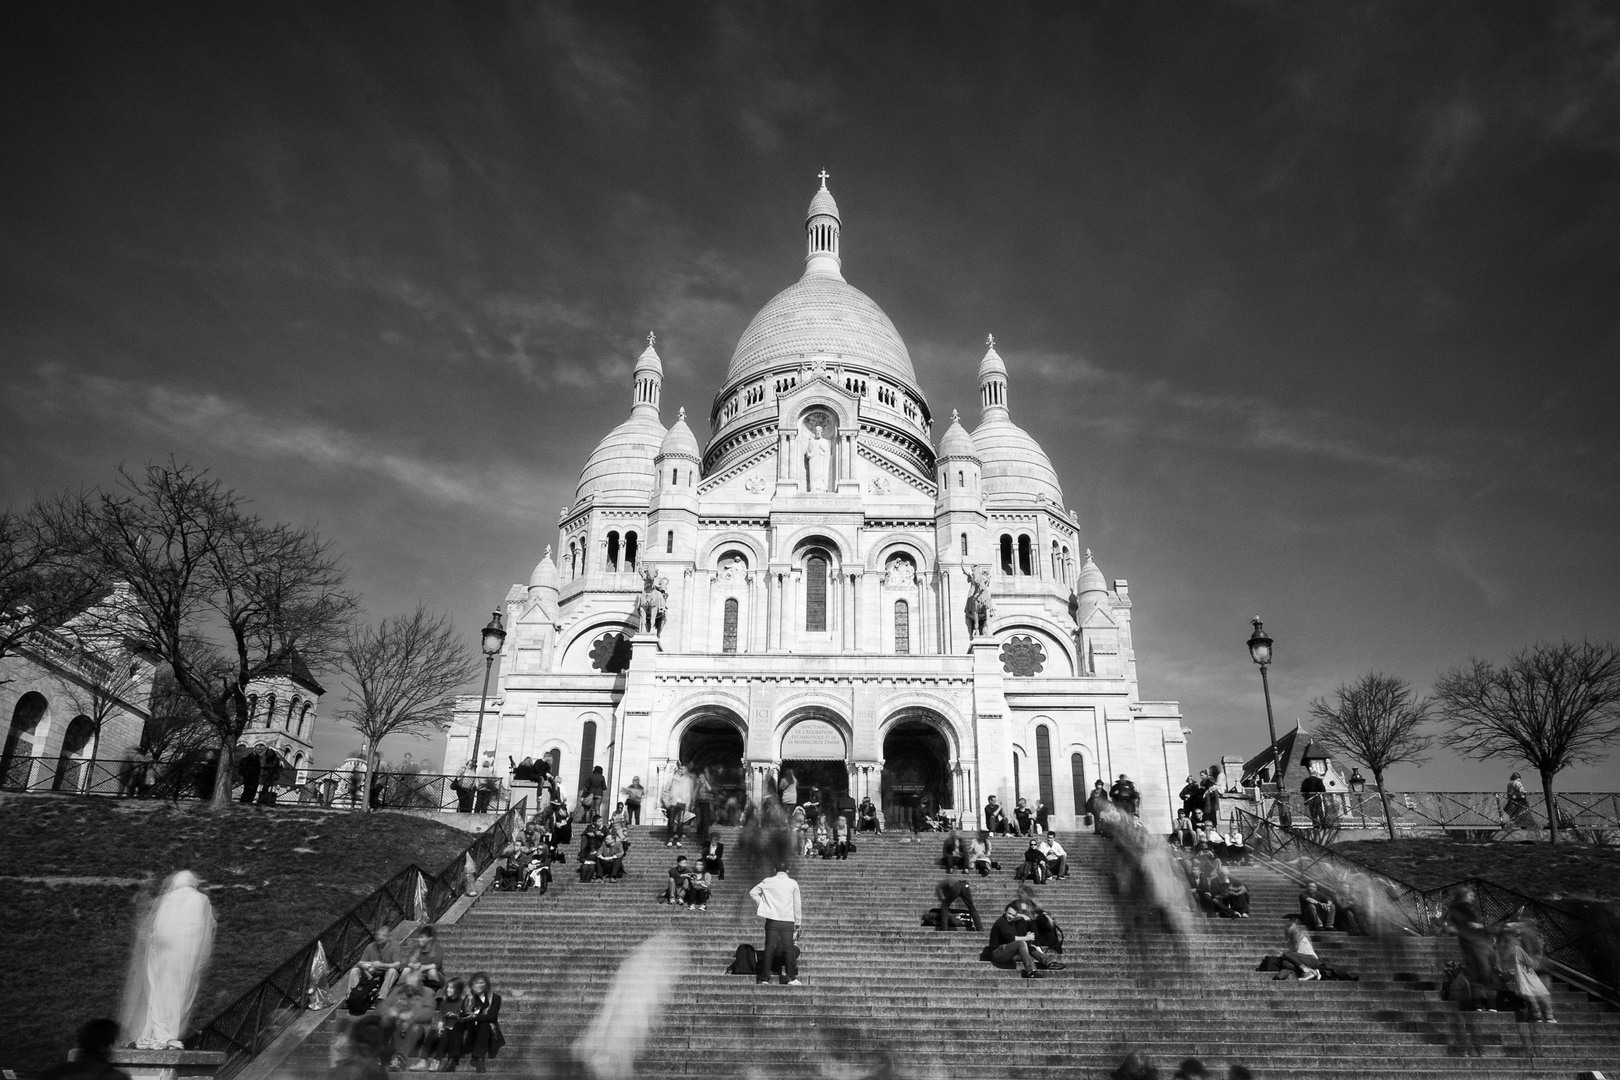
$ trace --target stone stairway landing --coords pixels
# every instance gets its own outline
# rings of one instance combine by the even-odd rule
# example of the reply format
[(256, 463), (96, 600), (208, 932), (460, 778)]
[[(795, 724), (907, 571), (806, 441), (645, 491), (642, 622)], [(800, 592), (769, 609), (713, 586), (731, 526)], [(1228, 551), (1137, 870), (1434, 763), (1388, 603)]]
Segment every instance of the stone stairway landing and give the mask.
[[(620, 962), (658, 930), (671, 931), (654, 950), (680, 972), (673, 1003), (653, 1022), (636, 1076), (646, 1078), (887, 1076), (1078, 1080), (1106, 1076), (1131, 1049), (1147, 1053), (1167, 1076), (1183, 1056), (1199, 1056), (1216, 1076), (1239, 1062), (1261, 1077), (1439, 1080), (1571, 1079), (1580, 1068), (1620, 1073), (1620, 1016), (1563, 986), (1553, 989), (1559, 1026), (1518, 1024), (1511, 1014), (1463, 1014), (1439, 997), (1437, 975), (1455, 944), (1432, 938), (1387, 943), (1339, 934), (1317, 934), (1317, 949), (1330, 964), (1361, 975), (1361, 982), (1278, 982), (1254, 969), (1261, 955), (1281, 949), (1283, 915), (1294, 909), (1295, 885), (1261, 867), (1238, 870), (1253, 892), (1253, 918), (1233, 921), (1194, 917), (1194, 933), (1181, 938), (1137, 929), (1111, 890), (1111, 849), (1093, 835), (1062, 835), (1071, 856), (1070, 878), (1035, 888), (1037, 898), (1066, 930), (1065, 970), (1031, 981), (977, 960), (986, 934), (932, 931), (919, 925), (938, 880), (939, 837), (860, 836), (860, 850), (846, 862), (804, 860), (795, 871), (804, 900), (802, 987), (763, 986), (722, 973), (739, 942), (763, 943), (763, 931), (745, 892), (756, 880), (736, 854), (736, 829), (722, 829), (728, 870), (706, 912), (655, 904), (675, 853), (644, 827), (633, 830), (625, 882), (580, 884), (569, 866), (549, 893), (486, 893), (444, 939), (451, 967), (458, 975), (487, 970), (504, 999), (502, 1025), (510, 1043), (490, 1071), (523, 1076), (557, 1062), (599, 1009)], [(1011, 838), (996, 841), (997, 857), (1009, 870), (970, 880), (987, 927), (1017, 890), (1010, 872), (1024, 844)], [(281, 1075), (310, 1078), (324, 1072), (336, 1024), (328, 1020), (291, 1057)]]

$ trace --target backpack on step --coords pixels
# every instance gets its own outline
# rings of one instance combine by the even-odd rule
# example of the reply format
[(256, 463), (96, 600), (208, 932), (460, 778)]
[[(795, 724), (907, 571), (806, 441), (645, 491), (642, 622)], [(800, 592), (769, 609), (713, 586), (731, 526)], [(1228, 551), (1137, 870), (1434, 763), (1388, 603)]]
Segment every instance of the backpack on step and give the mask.
[(579, 869), (579, 879), (582, 883), (595, 881), (598, 875), (598, 865), (594, 858), (581, 863)]
[(751, 943), (744, 943), (737, 946), (734, 958), (730, 965), (725, 969), (725, 974), (742, 975), (755, 975), (757, 968), (757, 950)]

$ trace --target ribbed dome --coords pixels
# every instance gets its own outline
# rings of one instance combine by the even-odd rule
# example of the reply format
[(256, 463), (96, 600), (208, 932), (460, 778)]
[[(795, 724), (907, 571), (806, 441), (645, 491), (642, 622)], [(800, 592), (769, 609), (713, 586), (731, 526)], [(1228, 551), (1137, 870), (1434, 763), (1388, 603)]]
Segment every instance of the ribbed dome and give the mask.
[(982, 463), (981, 486), (985, 495), (1013, 495), (1034, 499), (1044, 496), (1055, 504), (1062, 505), (1063, 499), (1058, 477), (1049, 459), (1036, 440), (1004, 416), (990, 415), (980, 425), (972, 435)]
[(699, 460), (701, 453), (698, 442), (685, 420), (685, 410), (681, 407), (677, 419), (662, 441), (658, 454), (661, 457), (677, 455)]
[(951, 422), (940, 443), (937, 456), (941, 459), (960, 457), (979, 459), (980, 455), (974, 437), (967, 432), (960, 422), (959, 416), (953, 411)]
[(826, 275), (810, 275), (779, 293), (758, 312), (743, 334), (731, 360), (726, 379), (727, 388), (779, 365), (796, 363), (801, 357), (820, 355), (843, 360), (889, 378), (921, 397), (910, 356), (894, 325), (873, 300), (846, 282)]
[(978, 372), (978, 376), (981, 381), (988, 376), (998, 375), (1004, 379), (1008, 376), (1008, 372), (1004, 362), (994, 347), (992, 337), (986, 353), (981, 362)]
[(592, 495), (598, 499), (623, 498), (644, 502), (649, 499), (654, 479), (654, 459), (667, 433), (653, 411), (639, 406), (628, 419), (613, 429), (592, 452), (582, 472), (575, 499), (576, 503)]
[(807, 212), (806, 220), (819, 215), (829, 215), (835, 218), (839, 217), (838, 207), (824, 180), (821, 187), (815, 194)]

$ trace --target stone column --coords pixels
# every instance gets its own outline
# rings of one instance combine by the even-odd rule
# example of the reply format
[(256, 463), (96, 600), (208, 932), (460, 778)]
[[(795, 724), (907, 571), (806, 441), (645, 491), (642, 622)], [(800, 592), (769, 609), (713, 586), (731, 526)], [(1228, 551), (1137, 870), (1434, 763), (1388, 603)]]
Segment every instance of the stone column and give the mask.
[(766, 649), (770, 652), (779, 651), (781, 646), (780, 628), (781, 594), (780, 573), (774, 569), (766, 573), (767, 608), (766, 617)]

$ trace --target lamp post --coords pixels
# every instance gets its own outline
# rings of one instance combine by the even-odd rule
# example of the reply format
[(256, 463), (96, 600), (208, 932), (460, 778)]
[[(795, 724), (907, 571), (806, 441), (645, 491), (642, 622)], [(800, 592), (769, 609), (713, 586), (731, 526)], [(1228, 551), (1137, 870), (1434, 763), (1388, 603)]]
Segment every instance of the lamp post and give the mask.
[(1267, 715), (1268, 729), (1271, 741), (1273, 772), (1273, 781), (1280, 786), (1282, 779), (1277, 750), (1277, 740), (1269, 691), (1267, 672), (1272, 659), (1272, 650), (1273, 640), (1264, 633), (1260, 618), (1256, 616), (1252, 621), (1254, 631), (1247, 643), (1253, 662), (1260, 666)]
[(487, 701), (488, 688), (493, 661), (501, 651), (506, 635), (502, 625), (502, 614), (497, 610), (493, 615), (491, 622), (482, 630), (482, 650), (486, 660), (486, 669), (471, 759), (475, 773), (479, 768), (479, 757), (482, 729)]

